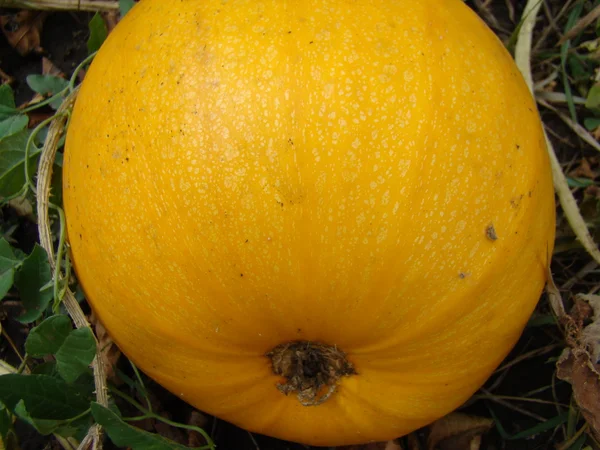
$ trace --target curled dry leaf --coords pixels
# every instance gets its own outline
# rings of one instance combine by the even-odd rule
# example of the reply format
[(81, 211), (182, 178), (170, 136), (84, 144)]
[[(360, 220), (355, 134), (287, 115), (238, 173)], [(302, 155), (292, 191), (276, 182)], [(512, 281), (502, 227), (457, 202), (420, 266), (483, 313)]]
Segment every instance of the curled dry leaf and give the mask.
[(431, 425), (428, 440), (428, 450), (479, 450), (482, 435), (490, 429), (493, 425), (493, 420), (485, 418), (467, 415), (462, 413), (454, 412), (438, 420)]
[(557, 377), (572, 384), (573, 394), (582, 414), (591, 428), (596, 439), (600, 441), (600, 366), (597, 361), (600, 356), (600, 296), (592, 295), (578, 295), (575, 299), (575, 304), (570, 316), (566, 317), (563, 321), (565, 325), (567, 342), (570, 346), (564, 350), (557, 364)]
[(3, 33), (12, 47), (24, 56), (34, 51), (41, 52), (41, 33), (43, 25), (48, 13), (44, 11), (24, 10), (14, 14), (9, 14), (0, 16), (0, 24)]
[(90, 324), (94, 327), (96, 336), (98, 341), (98, 345), (106, 373), (107, 378), (119, 386), (123, 382), (116, 377), (114, 368), (121, 354), (120, 350), (114, 343), (102, 324), (93, 313), (90, 317)]
[(582, 158), (578, 166), (569, 173), (570, 176), (577, 177), (583, 177), (593, 179), (597, 178), (598, 172), (598, 163), (597, 158), (592, 157), (588, 158)]

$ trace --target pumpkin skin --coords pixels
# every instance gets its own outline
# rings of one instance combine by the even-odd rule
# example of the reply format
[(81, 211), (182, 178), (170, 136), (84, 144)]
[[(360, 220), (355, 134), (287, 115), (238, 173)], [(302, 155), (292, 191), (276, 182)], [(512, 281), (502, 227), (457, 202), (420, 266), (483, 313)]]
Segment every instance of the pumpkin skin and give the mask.
[[(69, 125), (64, 158), (64, 204), (74, 269), (93, 309), (123, 352), (148, 375), (193, 406), (254, 432), (312, 445), (340, 445), (392, 439), (427, 424), (458, 407), (480, 387), (516, 343), (544, 287), (554, 240), (555, 220), (553, 186), (540, 120), (534, 103), (512, 59), (497, 38), (462, 1), (368, 0), (242, 1), (183, 1), (141, 0), (113, 30), (86, 74)], [(318, 406), (302, 406), (294, 395), (283, 395), (266, 353), (282, 343), (300, 341), (330, 344), (344, 351), (358, 373), (340, 379), (335, 394)]]

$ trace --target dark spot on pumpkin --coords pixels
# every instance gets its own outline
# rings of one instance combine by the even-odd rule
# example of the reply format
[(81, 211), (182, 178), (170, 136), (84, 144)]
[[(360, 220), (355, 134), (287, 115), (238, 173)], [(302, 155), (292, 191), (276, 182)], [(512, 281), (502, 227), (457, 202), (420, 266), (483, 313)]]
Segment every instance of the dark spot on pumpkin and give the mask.
[(486, 231), (486, 236), (489, 240), (494, 241), (496, 241), (498, 238), (496, 231), (493, 224), (491, 224), (487, 226)]
[(518, 209), (524, 196), (522, 193), (521, 195), (517, 197), (513, 197), (510, 201), (511, 206), (515, 209)]
[(310, 41), (309, 44), (313, 44), (314, 41)]
[(241, 272), (240, 277), (244, 277), (244, 274), (242, 273)]
[(459, 274), (459, 278), (461, 279), (465, 279), (470, 276), (470, 273), (468, 272), (460, 272)]
[(249, 241), (249, 239), (247, 239), (246, 238), (245, 243), (248, 243)]

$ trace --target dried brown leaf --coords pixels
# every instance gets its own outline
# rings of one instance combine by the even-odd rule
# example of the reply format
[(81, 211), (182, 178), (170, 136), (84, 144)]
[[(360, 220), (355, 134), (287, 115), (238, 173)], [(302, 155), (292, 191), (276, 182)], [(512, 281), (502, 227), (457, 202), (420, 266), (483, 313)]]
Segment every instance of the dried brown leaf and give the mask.
[(430, 431), (428, 439), (428, 450), (478, 450), (481, 442), (481, 436), (493, 426), (493, 420), (486, 418), (472, 416), (456, 412), (454, 412), (433, 423), (430, 427)]
[(593, 179), (597, 176), (596, 170), (592, 169), (591, 161), (587, 158), (582, 158), (580, 161), (579, 166), (570, 172), (569, 175), (575, 177), (583, 177)]
[(569, 345), (563, 352), (557, 363), (557, 377), (572, 384), (573, 395), (583, 415), (590, 427), (596, 439), (600, 440), (600, 366), (597, 361), (600, 356), (600, 296), (594, 295), (580, 295), (576, 296), (574, 305), (570, 315), (563, 320), (563, 325), (565, 326), (566, 340)]
[(596, 439), (600, 440), (600, 377), (595, 364), (591, 361), (589, 353), (583, 350), (565, 349), (557, 364), (557, 378), (568, 382), (572, 385), (574, 397), (582, 414), (591, 428)]
[(3, 33), (12, 47), (24, 56), (34, 51), (41, 52), (41, 33), (45, 19), (49, 15), (46, 11), (24, 10), (13, 14), (4, 15), (0, 16), (0, 24)]

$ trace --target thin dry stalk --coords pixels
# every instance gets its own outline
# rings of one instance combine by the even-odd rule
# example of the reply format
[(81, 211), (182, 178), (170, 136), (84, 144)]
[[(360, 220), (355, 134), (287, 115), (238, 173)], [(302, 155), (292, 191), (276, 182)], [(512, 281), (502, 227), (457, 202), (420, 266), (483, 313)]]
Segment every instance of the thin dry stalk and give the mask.
[(118, 0), (0, 0), (0, 6), (10, 8), (44, 10), (57, 10), (80, 11), (119, 11), (119, 4)]
[(544, 422), (548, 420), (547, 419), (518, 406), (515, 405), (510, 402), (503, 399), (492, 394), (484, 389), (480, 389), (485, 393), (487, 399), (520, 413), (521, 414), (532, 418), (540, 422)]
[[(52, 168), (60, 139), (64, 131), (67, 119), (67, 112), (71, 110), (76, 98), (79, 89), (75, 89), (65, 100), (58, 110), (49, 130), (42, 152), (39, 164), (37, 186), (37, 198), (38, 230), (42, 247), (46, 250), (50, 266), (53, 271), (56, 265), (55, 256), (50, 229), (48, 213), (49, 205), (50, 184), (52, 176)], [(98, 344), (96, 354), (92, 363), (95, 385), (96, 401), (104, 407), (108, 407), (108, 400), (105, 371)], [(67, 288), (63, 303), (77, 328), (87, 327), (91, 329), (90, 325), (71, 290)], [(93, 443), (95, 448), (100, 449), (100, 427), (92, 426), (88, 432), (89, 439), (84, 439), (79, 449), (84, 449), (84, 443)]]
[(577, 22), (572, 28), (568, 30), (558, 42), (557, 45), (560, 46), (565, 42), (577, 36), (580, 32), (584, 30), (599, 18), (600, 18), (600, 4), (591, 11)]
[[(550, 158), (555, 188), (564, 213), (572, 229), (583, 246), (596, 261), (600, 264), (600, 252), (596, 244), (591, 236), (574, 197), (569, 187), (551, 142), (545, 131), (545, 136), (548, 152)], [(541, 4), (540, 0), (528, 0), (523, 15), (523, 22), (519, 33), (515, 51), (515, 59), (520, 71), (525, 79), (532, 95), (534, 95), (530, 60), (533, 30)], [(561, 311), (554, 311), (560, 317)]]

